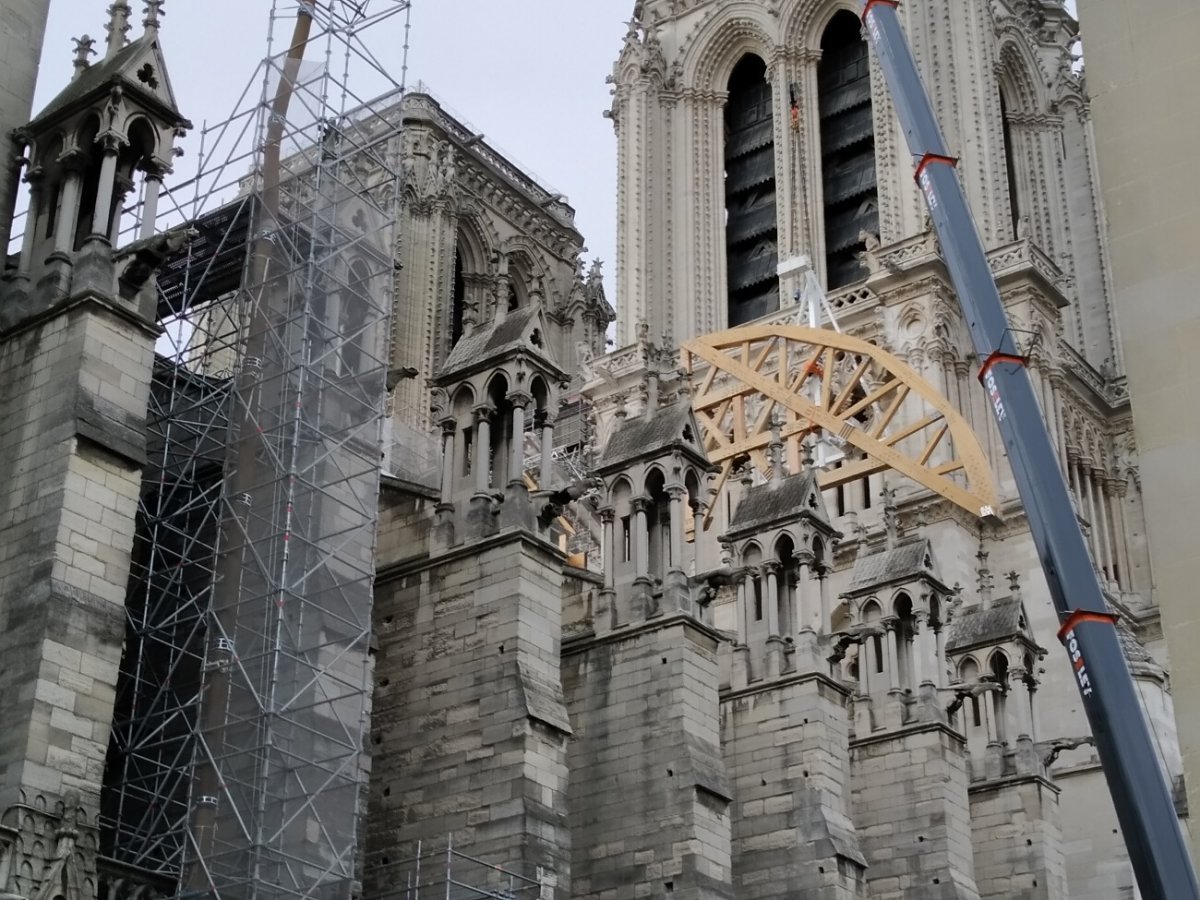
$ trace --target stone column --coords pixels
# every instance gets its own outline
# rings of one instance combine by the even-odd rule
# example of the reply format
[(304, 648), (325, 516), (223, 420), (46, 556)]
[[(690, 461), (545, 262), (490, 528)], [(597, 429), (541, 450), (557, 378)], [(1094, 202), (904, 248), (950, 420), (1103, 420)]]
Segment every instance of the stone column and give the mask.
[(547, 413), (544, 417), (541, 429), (541, 455), (539, 475), (539, 489), (544, 490), (550, 490), (553, 477), (553, 455), (554, 419)]
[(885, 644), (886, 662), (889, 692), (897, 694), (900, 690), (899, 676), (898, 619), (894, 617), (888, 617), (882, 620), (886, 631)]
[(749, 577), (744, 569), (741, 577), (737, 577), (736, 622), (737, 636), (735, 642), (731, 676), (731, 686), (735, 689), (747, 687), (749, 679), (749, 658), (748, 645), (749, 623)]
[(615, 510), (611, 507), (604, 507), (599, 512), (602, 525), (602, 556), (603, 584), (606, 589), (611, 589), (614, 585), (615, 547), (615, 536), (614, 532)]
[(873, 678), (876, 673), (877, 666), (874, 637), (876, 637), (877, 629), (867, 629), (863, 634), (860, 646), (861, 650), (859, 671), (860, 689), (862, 696), (870, 696)]
[(830, 630), (832, 613), (827, 576), (828, 576), (828, 568), (822, 565), (817, 568), (819, 599), (819, 606), (821, 619), (818, 631), (825, 634)]
[[(91, 235), (101, 235), (112, 241), (110, 230), (112, 216), (112, 207), (116, 184), (116, 174), (117, 158), (119, 146), (115, 135), (108, 135), (102, 140), (103, 156), (95, 201), (93, 219), (91, 225)], [(149, 237), (153, 232), (153, 223), (151, 223), (150, 233), (145, 233), (144, 229), (140, 237)], [(157, 201), (157, 192), (154, 199)]]
[(29, 206), (26, 216), (24, 234), (20, 251), (18, 271), (23, 275), (28, 275), (32, 266), (34, 246), (37, 239), (38, 213), (41, 209), (44, 195), (44, 172), (39, 168), (32, 170), (27, 174), (26, 179), (30, 186), (30, 195)]
[(1091, 525), (1090, 532), (1092, 554), (1094, 563), (1099, 570), (1103, 571), (1103, 561), (1101, 548), (1100, 531), (1091, 475), (1091, 467), (1080, 464), (1079, 473), (1085, 496), (1085, 513)]
[(650, 508), (650, 500), (646, 497), (634, 497), (634, 504), (634, 576), (634, 583), (637, 588), (636, 592), (640, 598), (642, 615), (647, 616), (653, 615), (652, 604), (653, 595), (650, 589), (650, 532), (647, 515)]
[(514, 391), (509, 393), (507, 398), (512, 405), (512, 445), (510, 449), (509, 486), (524, 488), (524, 436), (525, 414), (526, 407), (532, 402), (532, 395), (519, 391)]
[(766, 583), (765, 614), (768, 636), (767, 640), (766, 675), (770, 678), (778, 677), (782, 670), (782, 661), (783, 643), (780, 631), (779, 600), (779, 583), (780, 563), (775, 560), (768, 560), (763, 566)]
[(158, 204), (162, 180), (164, 173), (159, 169), (153, 168), (146, 171), (144, 182), (144, 189), (139, 238), (144, 239), (154, 235)]
[(1123, 479), (1115, 478), (1109, 480), (1108, 485), (1114, 506), (1113, 521), (1116, 532), (1116, 539), (1118, 555), (1120, 562), (1118, 573), (1118, 584), (1120, 589), (1124, 591), (1131, 591), (1133, 588), (1130, 550), (1125, 520), (1124, 499), (1127, 489), (1127, 484)]
[(936, 672), (934, 682), (937, 687), (945, 687), (946, 677), (945, 646), (945, 625), (940, 623), (934, 631), (935, 655)]
[(673, 484), (666, 489), (670, 499), (670, 552), (669, 569), (683, 573), (683, 564), (684, 501), (686, 494), (685, 486), (678, 484)]
[(120, 214), (123, 209), (127, 196), (135, 189), (135, 184), (132, 178), (123, 175), (118, 171), (115, 178), (115, 189), (113, 199), (113, 222), (111, 230), (111, 241), (115, 244), (117, 243), (120, 224)]
[(1033, 741), (1037, 741), (1040, 733), (1040, 729), (1038, 725), (1038, 719), (1036, 699), (1037, 687), (1036, 682), (1028, 686), (1028, 702), (1029, 714), (1030, 736)]
[(475, 423), (475, 491), (477, 495), (483, 495), (488, 493), (491, 487), (490, 480), (490, 472), (491, 418), (496, 409), (490, 404), (482, 404), (473, 408)]
[(993, 700), (993, 696), (995, 692), (985, 692), (979, 696), (979, 702), (983, 705), (984, 723), (987, 735), (987, 740), (988, 744), (1000, 742), (1000, 734), (995, 712), (995, 704)]
[(816, 588), (811, 577), (812, 553), (798, 557), (796, 564), (796, 582), (795, 595), (793, 603), (795, 611), (795, 632), (815, 631), (816, 620), (820, 604), (810, 595)]
[(929, 638), (931, 634), (927, 610), (918, 608), (914, 611), (915, 627), (914, 650), (912, 660), (912, 668), (911, 677), (914, 693), (924, 684), (932, 683), (926, 674), (926, 670), (932, 661), (933, 651)]
[(1101, 526), (1101, 540), (1103, 548), (1104, 571), (1109, 581), (1115, 583), (1116, 561), (1109, 514), (1110, 505), (1105, 483), (1104, 473), (1102, 469), (1096, 469), (1093, 473), (1093, 482), (1098, 498), (1098, 514)]
[(456, 460), (454, 450), (455, 446), (456, 424), (454, 418), (441, 421), (442, 438), (441, 503), (446, 504), (452, 503), (454, 473)]

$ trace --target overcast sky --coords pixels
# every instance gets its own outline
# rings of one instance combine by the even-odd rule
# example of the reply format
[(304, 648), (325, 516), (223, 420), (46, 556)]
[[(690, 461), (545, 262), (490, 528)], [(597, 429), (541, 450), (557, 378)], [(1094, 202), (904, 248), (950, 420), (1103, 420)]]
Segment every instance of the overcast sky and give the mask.
[[(576, 221), (592, 256), (602, 257), (611, 287), (615, 239), (615, 142), (611, 123), (601, 115), (609, 104), (609, 87), (604, 83), (619, 50), (634, 0), (413, 0), (407, 86), (423, 80), (450, 111), (484, 133), (488, 141), (545, 184), (565, 194), (578, 213)], [(272, 0), (167, 0), (160, 38), (181, 111), (199, 128), (228, 118), (265, 52)], [(70, 79), (73, 48), (70, 38), (86, 32), (96, 39), (102, 52), (108, 0), (52, 0), (35, 107), (39, 110)], [(399, 81), (404, 37), (404, 14), (375, 27), (370, 45)], [(352, 79), (365, 97), (379, 94), (388, 86), (361, 63)], [(182, 173), (198, 152), (199, 138), (195, 132), (182, 142), (188, 155), (176, 168)], [(285, 49), (292, 21), (278, 22), (276, 52)], [(131, 34), (141, 33), (142, 0), (131, 0), (137, 24)], [(292, 14), (294, 0), (277, 0), (278, 8)], [(371, 0), (373, 8), (383, 9), (395, 0)]]

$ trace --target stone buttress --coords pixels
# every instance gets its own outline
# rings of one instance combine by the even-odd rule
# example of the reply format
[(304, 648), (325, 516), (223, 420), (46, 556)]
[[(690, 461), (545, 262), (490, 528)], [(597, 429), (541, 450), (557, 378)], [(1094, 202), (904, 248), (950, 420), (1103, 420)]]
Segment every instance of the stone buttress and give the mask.
[[(143, 35), (128, 42), (130, 6), (113, 3), (106, 53), (92, 64), (91, 40), (78, 41), (74, 80), (15, 137), (27, 150), (30, 201), (21, 252), (0, 283), (0, 468), (6, 475), (0, 501), (0, 692), (5, 698), (6, 725), (0, 744), (0, 895), (96, 897), (97, 813), (125, 628), (124, 604), (145, 446), (145, 422), (156, 335), (154, 271), (185, 235), (155, 236), (152, 200), (170, 166), (173, 142), (189, 126), (175, 107), (158, 41), (158, 4), (150, 4)], [(138, 171), (146, 175), (140, 240), (115, 251), (123, 204)]]

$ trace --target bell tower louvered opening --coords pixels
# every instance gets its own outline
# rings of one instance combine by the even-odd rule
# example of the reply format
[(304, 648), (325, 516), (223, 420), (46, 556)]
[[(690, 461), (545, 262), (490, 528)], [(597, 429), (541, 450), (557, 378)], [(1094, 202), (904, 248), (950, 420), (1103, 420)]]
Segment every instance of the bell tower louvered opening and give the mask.
[(771, 86), (766, 79), (766, 65), (760, 57), (748, 54), (737, 63), (730, 77), (725, 115), (725, 165), (726, 247), (728, 270), (728, 325), (735, 326), (754, 320), (778, 308), (777, 237), (775, 160)]
[(822, 38), (818, 78), (827, 282), (830, 290), (864, 279), (868, 273), (859, 261), (859, 255), (865, 248), (863, 233), (877, 235), (879, 230), (877, 181), (868, 48), (862, 37), (860, 19), (848, 12), (839, 12), (831, 21)]

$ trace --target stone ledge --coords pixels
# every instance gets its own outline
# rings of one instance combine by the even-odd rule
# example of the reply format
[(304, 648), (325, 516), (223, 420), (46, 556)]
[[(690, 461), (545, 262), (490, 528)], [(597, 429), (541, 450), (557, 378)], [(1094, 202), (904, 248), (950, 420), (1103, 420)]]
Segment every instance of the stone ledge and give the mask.
[(715, 645), (726, 639), (723, 633), (684, 612), (674, 612), (666, 615), (619, 627), (610, 632), (600, 635), (590, 633), (562, 640), (561, 657), (566, 657), (583, 653), (595, 647), (622, 642), (675, 625), (684, 625), (699, 632), (714, 642), (713, 653), (716, 649)]
[(863, 747), (895, 740), (899, 740), (912, 735), (935, 731), (944, 733), (961, 745), (964, 750), (967, 742), (965, 736), (942, 722), (925, 722), (905, 726), (901, 728), (883, 731), (863, 737), (853, 737), (849, 742), (849, 747), (852, 753), (856, 749)]

